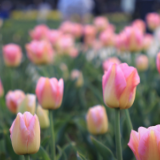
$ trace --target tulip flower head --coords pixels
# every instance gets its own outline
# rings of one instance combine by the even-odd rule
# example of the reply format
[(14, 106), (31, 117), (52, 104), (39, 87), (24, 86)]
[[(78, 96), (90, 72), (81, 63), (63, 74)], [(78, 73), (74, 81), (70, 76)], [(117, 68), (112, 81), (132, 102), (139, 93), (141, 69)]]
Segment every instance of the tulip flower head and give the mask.
[(148, 57), (145, 55), (139, 55), (136, 59), (136, 68), (141, 71), (144, 71), (148, 69), (148, 65), (149, 61), (148, 63)]
[(143, 43), (143, 50), (145, 50), (145, 51), (149, 49), (153, 42), (153, 36), (151, 34), (147, 34), (144, 36)]
[(4, 91), (3, 86), (1, 80), (0, 81), (0, 96), (1, 98), (4, 94)]
[(133, 152), (137, 160), (160, 160), (160, 138), (159, 140), (160, 132), (160, 125), (156, 125), (158, 126), (153, 126), (148, 128), (140, 127), (137, 132), (133, 130), (131, 131), (130, 138), (128, 145)]
[(94, 24), (97, 30), (97, 31), (101, 32), (99, 31), (104, 31), (108, 26), (108, 22), (107, 18), (100, 16), (101, 17), (96, 17), (94, 21)]
[(122, 63), (122, 64), (111, 64), (108, 70), (103, 76), (102, 80), (103, 98), (106, 105), (111, 108), (115, 108), (126, 109), (131, 107), (134, 101), (136, 92), (136, 88), (139, 83), (140, 83), (140, 79), (136, 69), (133, 67), (128, 66), (126, 63)]
[(25, 97), (25, 95), (23, 91), (19, 90), (14, 90), (16, 91), (9, 91), (6, 96), (6, 104), (9, 110), (13, 113), (17, 113), (18, 108), (20, 104), (23, 100)]
[(40, 105), (38, 105), (36, 113), (38, 117), (40, 123), (40, 127), (43, 129), (48, 128), (50, 124), (50, 123), (48, 115), (48, 110), (44, 110)]
[(137, 20), (133, 21), (132, 26), (137, 28), (139, 30), (143, 32), (144, 33), (146, 29), (146, 26), (144, 21), (140, 19), (135, 19)]
[(71, 78), (74, 82), (75, 80), (75, 84), (77, 87), (81, 87), (83, 84), (84, 83), (82, 71), (81, 73), (79, 70), (73, 69), (75, 70), (72, 70), (71, 74)]
[(6, 65), (7, 66), (12, 67), (16, 67), (20, 65), (22, 58), (22, 53), (21, 49), (18, 45), (14, 44), (8, 44), (4, 46), (3, 47), (3, 58)]
[(99, 105), (95, 106), (89, 109), (89, 110), (87, 114), (87, 119), (86, 117), (88, 130), (91, 134), (103, 134), (107, 132), (108, 128), (108, 120), (105, 108), (102, 106)]
[(33, 116), (35, 114), (36, 102), (36, 96), (33, 94), (27, 94), (20, 104), (19, 105), (17, 113), (20, 113), (18, 112), (22, 113), (26, 112), (26, 111), (31, 113)]
[(157, 54), (156, 63), (158, 72), (160, 73), (160, 53)]
[(52, 78), (48, 79), (50, 78), (41, 77), (38, 81), (36, 88), (36, 94), (40, 105), (45, 109), (54, 109), (52, 110), (59, 108), (62, 102), (63, 96), (64, 83), (63, 79), (60, 79), (59, 82), (56, 78)]
[(18, 113), (16, 118), (12, 124), (11, 128), (10, 129), (10, 136), (12, 144), (13, 149), (16, 154), (21, 155), (29, 154), (33, 154), (37, 152), (38, 152), (40, 145), (40, 127), (38, 119), (38, 118), (35, 114), (34, 116), (28, 112), (23, 113), (25, 114)]

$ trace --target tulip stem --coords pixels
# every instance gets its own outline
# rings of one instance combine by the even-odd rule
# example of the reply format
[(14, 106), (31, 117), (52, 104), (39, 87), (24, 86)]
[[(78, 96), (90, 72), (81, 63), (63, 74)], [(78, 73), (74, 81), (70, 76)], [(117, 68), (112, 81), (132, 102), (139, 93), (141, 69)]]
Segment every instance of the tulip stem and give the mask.
[(125, 109), (126, 118), (129, 132), (130, 133), (132, 129), (133, 131), (133, 128), (130, 116), (129, 111), (128, 109)]
[(120, 126), (120, 109), (115, 109), (115, 132), (116, 146), (117, 159), (119, 160), (123, 160), (122, 155), (121, 139)]
[(28, 155), (24, 155), (25, 159), (26, 160), (30, 160), (30, 156)]
[(50, 124), (51, 136), (51, 147), (52, 151), (51, 154), (51, 158), (52, 160), (56, 160), (56, 155), (55, 150), (56, 150), (55, 146), (55, 142), (54, 129), (54, 125), (53, 127), (54, 123), (53, 125), (53, 119), (52, 110), (50, 110), (49, 113)]

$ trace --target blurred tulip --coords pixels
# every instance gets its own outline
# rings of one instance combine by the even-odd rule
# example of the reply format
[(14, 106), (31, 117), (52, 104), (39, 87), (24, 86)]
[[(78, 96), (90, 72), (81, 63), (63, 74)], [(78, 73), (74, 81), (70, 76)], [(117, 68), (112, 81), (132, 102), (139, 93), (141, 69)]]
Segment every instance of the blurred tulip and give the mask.
[(116, 64), (110, 65), (110, 66), (107, 72), (103, 75), (102, 82), (103, 95), (104, 101), (107, 106), (111, 108), (115, 108), (126, 109), (131, 107), (134, 101), (136, 92), (136, 88), (139, 83), (140, 83), (140, 79), (136, 69), (133, 67), (128, 66), (126, 63), (121, 63), (123, 64)]
[(139, 55), (136, 59), (136, 68), (141, 71), (144, 71), (148, 69), (148, 65), (149, 61), (148, 63), (148, 57), (145, 55)]
[(153, 126), (148, 128), (140, 127), (139, 126), (138, 132), (137, 132), (133, 130), (131, 131), (130, 138), (128, 145), (133, 152), (137, 160), (160, 160), (160, 144), (159, 146), (160, 138), (159, 140), (160, 132), (160, 125), (156, 125), (158, 126)]
[(57, 42), (59, 38), (63, 35), (61, 31), (57, 30), (49, 30), (48, 33), (48, 39), (51, 43), (53, 46), (54, 48), (57, 44)]
[(48, 114), (48, 110), (44, 110), (40, 105), (38, 105), (37, 110), (36, 112), (40, 123), (40, 127), (43, 129), (48, 128), (50, 124)]
[(64, 85), (63, 79), (60, 79), (59, 82), (56, 78), (52, 78), (48, 79), (50, 78), (41, 77), (38, 81), (36, 88), (36, 94), (40, 105), (45, 109), (58, 109), (60, 106), (62, 102), (63, 97), (63, 93)]
[(104, 31), (106, 32), (102, 32), (100, 35), (100, 37), (99, 37), (101, 42), (103, 46), (107, 47), (110, 46), (108, 47), (113, 46), (115, 45), (115, 33), (110, 31)]
[(35, 114), (36, 102), (36, 96), (33, 94), (27, 94), (20, 104), (19, 105), (17, 113), (19, 112), (23, 114), (23, 113), (27, 111), (28, 112), (30, 112), (33, 116)]
[(20, 65), (22, 58), (22, 53), (21, 49), (18, 45), (14, 44), (8, 44), (4, 46), (3, 47), (3, 58), (6, 65), (7, 66), (12, 67), (16, 67)]
[(149, 49), (153, 42), (153, 36), (151, 34), (147, 34), (144, 36), (143, 43), (143, 50), (145, 50), (145, 51)]
[(143, 32), (144, 33), (146, 29), (146, 26), (144, 21), (140, 19), (135, 19), (137, 20), (133, 21), (132, 26), (137, 28), (139, 30)]
[(139, 51), (143, 49), (143, 33), (139, 30), (135, 29), (137, 28), (131, 27), (126, 27), (123, 32), (124, 32), (125, 35), (126, 33), (126, 45), (128, 50), (132, 52), (134, 52)]
[(160, 73), (160, 53), (157, 54), (156, 63), (158, 72)]
[(146, 17), (147, 24), (149, 28), (149, 29), (154, 30), (160, 26), (160, 17), (158, 13), (148, 13)]
[(3, 86), (1, 80), (0, 81), (0, 96), (1, 98), (4, 94), (4, 91)]
[(126, 43), (127, 39), (127, 35), (123, 32), (122, 32), (116, 36), (115, 39), (115, 44), (116, 48), (120, 51), (126, 51), (127, 49), (127, 44)]
[(116, 57), (113, 57), (109, 58), (103, 62), (103, 70), (106, 71), (108, 70), (110, 65), (115, 64), (120, 64), (121, 63), (119, 59)]
[(25, 112), (24, 114), (18, 113), (16, 118), (12, 124), (11, 128), (10, 129), (10, 136), (12, 144), (13, 149), (16, 154), (21, 155), (29, 154), (33, 154), (37, 152), (38, 152), (40, 145), (40, 127), (39, 123), (38, 118), (36, 115), (32, 116), (29, 112)]
[(86, 119), (87, 119), (87, 126), (88, 130), (91, 134), (95, 134), (95, 135), (99, 134), (103, 134), (107, 132), (108, 128), (108, 120), (105, 108), (102, 106), (98, 105), (96, 106), (95, 106), (89, 109), (89, 111), (88, 111)]
[(30, 60), (34, 63), (38, 65), (43, 64), (48, 64), (53, 62), (53, 58), (54, 52), (50, 43), (46, 41), (35, 41), (35, 40), (27, 44), (26, 45), (27, 55)]
[(42, 40), (47, 39), (47, 36), (49, 29), (46, 25), (42, 24), (43, 25), (37, 25), (34, 29), (29, 32), (30, 35), (33, 40)]
[(77, 57), (79, 53), (78, 54), (78, 49), (76, 48), (72, 48), (70, 51), (69, 55), (71, 56), (69, 57), (76, 58)]
[(108, 24), (108, 21), (106, 17), (98, 16), (100, 17), (96, 17), (94, 20), (94, 24), (98, 32), (104, 31), (108, 26), (109, 22)]
[(81, 71), (74, 69), (76, 70), (72, 70), (71, 74), (71, 78), (74, 82), (75, 80), (75, 83), (77, 87), (81, 87), (82, 86), (84, 82), (82, 81), (84, 81), (83, 78), (82, 72), (79, 72)]
[(61, 29), (59, 30), (63, 32), (61, 33), (68, 34), (72, 35), (72, 33), (73, 29), (72, 31), (73, 27), (73, 23), (68, 21), (66, 21), (61, 24), (59, 29)]
[(22, 102), (25, 97), (25, 95), (23, 91), (19, 90), (14, 90), (16, 91), (9, 91), (6, 96), (6, 104), (9, 109), (12, 113), (17, 113), (18, 108), (20, 103)]
[(75, 23), (73, 25), (72, 31), (72, 35), (76, 38), (80, 38), (82, 36), (83, 32), (83, 26), (81, 24)]

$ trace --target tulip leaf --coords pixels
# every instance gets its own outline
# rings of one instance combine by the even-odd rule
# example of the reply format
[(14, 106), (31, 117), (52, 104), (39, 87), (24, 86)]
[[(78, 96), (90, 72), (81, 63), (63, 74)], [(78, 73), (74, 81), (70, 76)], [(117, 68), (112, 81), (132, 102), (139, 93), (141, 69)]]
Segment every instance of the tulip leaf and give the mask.
[(77, 153), (77, 160), (87, 160), (83, 155), (78, 152)]
[(111, 150), (107, 147), (105, 146), (100, 142), (91, 136), (91, 140), (94, 145), (102, 157), (106, 160), (107, 159), (112, 160), (116, 160), (116, 159), (113, 154)]
[(41, 146), (39, 150), (36, 154), (31, 155), (32, 158), (38, 160), (50, 160), (49, 156), (42, 146)]

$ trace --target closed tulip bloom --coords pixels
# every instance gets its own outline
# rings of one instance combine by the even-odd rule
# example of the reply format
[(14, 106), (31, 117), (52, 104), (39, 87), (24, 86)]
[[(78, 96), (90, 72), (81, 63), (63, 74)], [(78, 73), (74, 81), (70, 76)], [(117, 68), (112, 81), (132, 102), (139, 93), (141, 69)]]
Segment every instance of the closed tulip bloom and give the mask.
[(9, 109), (12, 113), (17, 113), (18, 108), (20, 103), (22, 102), (25, 97), (25, 95), (23, 91), (19, 90), (14, 90), (16, 91), (9, 91), (6, 96), (6, 104)]
[(151, 46), (153, 42), (153, 36), (151, 34), (147, 34), (144, 36), (143, 43), (143, 50), (145, 50), (145, 51), (149, 49)]
[(60, 29), (60, 31), (64, 34), (72, 34), (73, 30), (73, 25), (74, 27), (73, 23), (69, 21), (66, 21), (62, 23), (59, 29)]
[(131, 131), (130, 138), (128, 145), (133, 152), (136, 158), (136, 160), (160, 160), (160, 141), (159, 137), (160, 135), (160, 125), (156, 125), (158, 126), (153, 126), (148, 128), (140, 127), (139, 126), (138, 132), (137, 132), (133, 130)]
[(7, 66), (12, 67), (16, 67), (20, 65), (22, 58), (22, 53), (21, 49), (18, 45), (14, 44), (8, 44), (4, 46), (3, 47), (3, 58), (6, 65)]
[(106, 105), (111, 108), (115, 108), (126, 109), (131, 107), (134, 101), (136, 92), (136, 88), (139, 83), (140, 83), (140, 79), (136, 69), (133, 67), (128, 66), (126, 63), (121, 63), (123, 64), (116, 64), (110, 65), (109, 69), (108, 70), (103, 76), (102, 80), (103, 98)]
[(152, 30), (154, 30), (160, 26), (160, 15), (157, 13), (149, 13), (148, 15), (147, 13), (146, 19), (148, 27)]
[(144, 33), (146, 29), (146, 26), (144, 21), (140, 19), (136, 19), (138, 20), (133, 21), (132, 26), (137, 28), (137, 29), (142, 31)]
[(76, 70), (72, 70), (71, 74), (71, 78), (74, 82), (75, 80), (75, 84), (77, 87), (81, 87), (83, 84), (84, 83), (82, 71), (81, 73), (80, 71), (75, 69)]
[(103, 31), (107, 28), (109, 24), (107, 18), (100, 16), (98, 17), (96, 17), (94, 21), (94, 24), (98, 32)]
[(102, 106), (98, 105), (96, 106), (95, 106), (89, 109), (89, 111), (88, 111), (86, 119), (87, 119), (87, 126), (88, 130), (91, 134), (95, 134), (95, 135), (99, 134), (103, 134), (107, 132), (108, 128), (108, 120), (105, 108)]
[(28, 112), (23, 113), (25, 114), (18, 113), (16, 118), (12, 124), (11, 128), (10, 129), (10, 136), (12, 144), (13, 149), (16, 154), (21, 155), (29, 154), (33, 154), (37, 152), (38, 152), (40, 145), (40, 127), (38, 119), (38, 118), (35, 114), (34, 116)]
[(136, 59), (136, 68), (141, 71), (144, 71), (148, 69), (148, 65), (149, 61), (148, 63), (148, 57), (145, 55), (139, 55)]
[(109, 69), (109, 66), (115, 63), (116, 64), (120, 64), (121, 63), (119, 59), (116, 57), (112, 57), (110, 58), (109, 58), (103, 62), (103, 70), (106, 71)]
[(90, 25), (86, 25), (83, 30), (83, 31), (85, 38), (93, 38), (94, 39), (96, 35), (96, 28), (94, 26)]
[(158, 72), (160, 73), (160, 53), (157, 54), (156, 63)]
[(33, 40), (42, 40), (47, 39), (47, 36), (49, 29), (46, 25), (42, 24), (43, 25), (37, 25), (34, 29), (29, 32), (30, 35)]
[(38, 117), (40, 123), (40, 127), (43, 129), (48, 128), (50, 124), (50, 123), (48, 115), (48, 110), (44, 110), (40, 105), (38, 105), (36, 113)]
[(62, 102), (63, 96), (64, 83), (63, 79), (60, 79), (59, 82), (56, 78), (52, 78), (48, 79), (50, 78), (41, 77), (38, 81), (36, 88), (36, 94), (40, 105), (45, 109), (55, 109), (59, 108)]
[(33, 116), (35, 114), (36, 102), (36, 96), (33, 94), (27, 94), (20, 104), (19, 105), (17, 112), (18, 114), (18, 112), (22, 113), (26, 112), (26, 111), (31, 113)]
[(120, 51), (126, 51), (127, 49), (127, 42), (126, 44), (127, 39), (127, 35), (123, 32), (122, 32), (116, 36), (115, 39), (115, 44), (116, 48)]
[(3, 86), (1, 80), (0, 81), (0, 96), (1, 98), (4, 94), (4, 91)]
[(27, 55), (28, 57), (33, 63), (38, 65), (43, 64), (48, 64), (53, 62), (53, 56), (54, 52), (52, 47), (50, 43), (46, 41), (35, 41), (35, 40), (27, 44), (26, 45)]
[(80, 38), (82, 36), (83, 32), (83, 26), (81, 24), (75, 23), (73, 25), (72, 31), (72, 35), (76, 38)]

